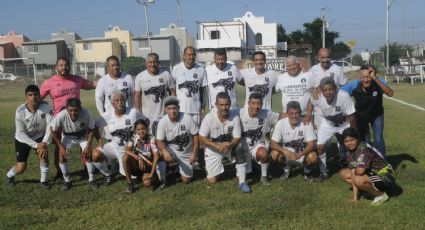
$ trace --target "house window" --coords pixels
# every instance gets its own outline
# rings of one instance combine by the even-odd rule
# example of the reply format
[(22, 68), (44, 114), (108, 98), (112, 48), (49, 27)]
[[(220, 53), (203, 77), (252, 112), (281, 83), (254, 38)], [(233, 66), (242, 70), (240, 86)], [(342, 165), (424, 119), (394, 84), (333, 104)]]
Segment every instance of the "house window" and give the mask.
[(216, 30), (215, 31), (211, 31), (211, 39), (214, 40), (220, 39), (220, 31)]
[(262, 45), (262, 34), (261, 33), (257, 33), (255, 36), (255, 44), (258, 45)]
[(149, 44), (148, 40), (140, 40), (139, 39), (138, 44), (139, 49), (144, 48), (149, 48)]
[(89, 51), (87, 50), (92, 50), (92, 43), (85, 42), (87, 43), (83, 43), (83, 50)]
[(28, 46), (28, 49), (29, 53), (38, 53), (38, 45), (32, 45)]

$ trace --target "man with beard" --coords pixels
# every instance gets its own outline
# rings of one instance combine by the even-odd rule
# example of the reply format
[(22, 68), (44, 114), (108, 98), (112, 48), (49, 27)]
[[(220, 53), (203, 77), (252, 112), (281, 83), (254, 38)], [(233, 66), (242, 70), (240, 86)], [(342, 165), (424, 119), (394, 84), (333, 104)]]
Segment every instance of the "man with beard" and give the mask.
[(164, 103), (166, 115), (159, 121), (158, 125), (156, 142), (161, 156), (165, 161), (170, 162), (176, 161), (178, 164), (182, 182), (186, 184), (190, 182), (193, 175), (193, 165), (197, 160), (199, 146), (198, 127), (192, 117), (184, 113), (179, 113), (179, 100), (175, 97), (170, 96), (165, 99)]

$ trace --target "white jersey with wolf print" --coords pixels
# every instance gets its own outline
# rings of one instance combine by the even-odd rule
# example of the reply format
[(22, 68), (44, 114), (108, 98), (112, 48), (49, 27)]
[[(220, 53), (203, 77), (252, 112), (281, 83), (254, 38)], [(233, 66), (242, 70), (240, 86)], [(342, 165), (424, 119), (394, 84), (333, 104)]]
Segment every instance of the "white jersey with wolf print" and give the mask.
[(246, 91), (245, 107), (247, 107), (248, 102), (250, 94), (254, 92), (261, 94), (263, 101), (263, 109), (272, 110), (272, 102), (271, 98), (273, 89), (276, 85), (277, 81), (278, 81), (279, 73), (273, 70), (267, 70), (262, 74), (257, 74), (254, 68), (245, 69), (240, 70), (244, 80)]

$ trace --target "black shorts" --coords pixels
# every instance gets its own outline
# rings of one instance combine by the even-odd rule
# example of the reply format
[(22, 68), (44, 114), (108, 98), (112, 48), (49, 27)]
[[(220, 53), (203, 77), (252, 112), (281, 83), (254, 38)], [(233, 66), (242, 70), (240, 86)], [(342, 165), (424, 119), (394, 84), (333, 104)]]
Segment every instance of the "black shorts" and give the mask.
[(393, 186), (395, 182), (395, 178), (392, 172), (388, 172), (384, 174), (379, 174), (375, 172), (371, 172), (367, 173), (368, 176), (370, 181), (375, 189), (376, 189), (383, 192)]
[[(32, 147), (25, 143), (19, 142), (19, 141), (15, 139), (15, 146), (16, 156), (17, 162), (27, 162), (30, 150), (33, 149)], [(43, 137), (40, 138), (36, 140), (35, 141), (39, 143), (40, 142), (43, 140)], [(36, 151), (35, 153), (37, 154)]]

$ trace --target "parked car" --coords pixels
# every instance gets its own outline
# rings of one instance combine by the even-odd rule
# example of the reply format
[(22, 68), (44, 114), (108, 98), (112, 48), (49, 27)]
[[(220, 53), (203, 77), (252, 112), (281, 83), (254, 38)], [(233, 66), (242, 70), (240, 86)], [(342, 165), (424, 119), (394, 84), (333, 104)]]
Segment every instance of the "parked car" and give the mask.
[(355, 66), (350, 63), (346, 61), (333, 61), (331, 62), (343, 68), (343, 72), (346, 73), (351, 71), (355, 71), (360, 69), (360, 66)]
[(4, 73), (2, 77), (3, 78), (0, 78), (2, 80), (8, 80), (13, 81), (17, 79), (18, 77), (10, 73)]

